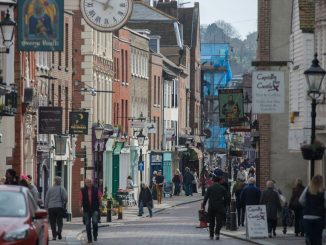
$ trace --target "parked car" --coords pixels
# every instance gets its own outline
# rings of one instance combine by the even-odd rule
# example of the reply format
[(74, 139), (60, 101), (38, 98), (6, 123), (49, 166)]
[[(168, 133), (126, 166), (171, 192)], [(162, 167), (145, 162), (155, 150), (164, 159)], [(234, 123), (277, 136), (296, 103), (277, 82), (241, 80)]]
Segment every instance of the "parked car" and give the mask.
[(22, 186), (4, 185), (0, 185), (0, 245), (10, 245), (46, 245), (49, 243), (48, 234), (47, 210), (39, 208), (32, 195), (28, 189)]

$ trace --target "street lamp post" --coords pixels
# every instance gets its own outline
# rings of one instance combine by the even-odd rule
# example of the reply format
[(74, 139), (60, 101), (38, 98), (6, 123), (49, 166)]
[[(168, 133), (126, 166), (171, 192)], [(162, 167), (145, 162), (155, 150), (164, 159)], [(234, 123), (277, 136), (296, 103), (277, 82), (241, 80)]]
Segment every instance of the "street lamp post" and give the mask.
[(205, 164), (204, 159), (204, 150), (205, 146), (204, 143), (206, 138), (206, 134), (203, 132), (198, 136), (200, 137), (201, 145), (202, 155), (203, 153), (202, 162), (202, 168), (204, 168), (204, 162)]
[[(317, 99), (320, 97), (321, 93), (321, 87), (326, 71), (322, 69), (319, 65), (319, 62), (317, 58), (317, 53), (315, 53), (312, 63), (311, 67), (305, 71), (304, 72), (308, 86), (308, 90), (307, 92), (308, 96), (312, 99), (311, 106), (312, 107), (311, 114), (311, 144), (315, 144), (316, 119), (316, 113)], [(310, 177), (312, 178), (314, 175), (315, 159), (311, 159), (310, 162)]]
[(229, 151), (230, 135), (227, 129), (224, 133), (224, 137), (226, 146), (226, 161), (228, 165), (227, 164), (228, 168), (228, 185), (230, 184), (229, 180), (231, 177), (231, 165), (229, 159)]
[(140, 172), (140, 181), (142, 184), (143, 178), (144, 165), (143, 161), (142, 154), (142, 149), (144, 145), (145, 138), (145, 134), (144, 136), (141, 129), (138, 135), (137, 134), (138, 145), (140, 148), (140, 155), (139, 157), (138, 168)]
[(7, 11), (5, 18), (0, 22), (0, 28), (3, 40), (2, 40), (5, 47), (6, 48), (5, 51), (1, 51), (0, 53), (6, 53), (8, 54), (10, 50), (10, 46), (13, 44), (12, 40), (13, 40), (16, 24), (10, 17), (9, 10), (8, 8)]
[(99, 173), (100, 163), (99, 159), (100, 151), (100, 141), (102, 137), (104, 129), (104, 127), (98, 122), (96, 127), (94, 129), (95, 135), (97, 142), (97, 154), (96, 161), (96, 174), (97, 188), (99, 188), (100, 182)]

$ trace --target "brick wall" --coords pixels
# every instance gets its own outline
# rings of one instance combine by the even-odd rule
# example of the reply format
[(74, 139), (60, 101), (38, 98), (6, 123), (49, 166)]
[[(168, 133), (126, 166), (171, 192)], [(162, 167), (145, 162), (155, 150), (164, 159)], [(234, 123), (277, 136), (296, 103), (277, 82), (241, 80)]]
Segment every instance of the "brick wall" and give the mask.
[[(81, 77), (84, 73), (84, 69), (81, 68), (81, 64), (84, 59), (83, 55), (81, 53), (81, 47), (84, 43), (83, 39), (81, 38), (81, 34), (84, 28), (81, 24), (81, 11), (74, 11), (73, 39), (74, 41), (72, 45), (73, 55), (73, 81), (81, 81)], [(80, 158), (76, 158), (72, 167), (72, 191), (71, 195), (72, 205), (72, 213), (74, 217), (80, 215), (78, 202), (79, 198), (79, 192), (81, 184), (83, 177), (81, 170), (84, 166), (84, 160)], [(84, 95), (82, 93), (78, 92), (83, 85), (80, 83), (73, 83), (73, 92), (72, 101), (74, 108), (81, 108), (81, 103), (84, 99)], [(84, 135), (79, 135), (76, 142), (76, 152), (80, 152), (82, 147), (81, 144), (84, 140)], [(91, 157), (88, 155), (88, 161), (91, 161)]]
[[(257, 185), (263, 190), (265, 187), (266, 182), (270, 177), (270, 130), (271, 126), (270, 115), (264, 114), (258, 115), (259, 125), (260, 140), (259, 145), (259, 166), (257, 166), (257, 175), (258, 173)], [(271, 58), (270, 42), (271, 34), (271, 9), (270, 0), (262, 0), (258, 2), (258, 32), (257, 55), (257, 60), (270, 60)], [(265, 68), (259, 67), (260, 70)]]

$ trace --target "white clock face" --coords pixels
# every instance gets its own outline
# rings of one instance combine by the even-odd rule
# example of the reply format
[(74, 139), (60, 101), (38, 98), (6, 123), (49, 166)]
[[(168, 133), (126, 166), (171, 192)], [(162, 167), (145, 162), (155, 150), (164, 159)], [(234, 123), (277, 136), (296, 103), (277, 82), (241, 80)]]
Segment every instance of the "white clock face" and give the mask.
[(84, 18), (87, 23), (92, 27), (97, 30), (102, 31), (113, 31), (118, 29), (122, 27), (127, 21), (130, 16), (132, 9), (132, 0), (81, 0), (81, 11)]

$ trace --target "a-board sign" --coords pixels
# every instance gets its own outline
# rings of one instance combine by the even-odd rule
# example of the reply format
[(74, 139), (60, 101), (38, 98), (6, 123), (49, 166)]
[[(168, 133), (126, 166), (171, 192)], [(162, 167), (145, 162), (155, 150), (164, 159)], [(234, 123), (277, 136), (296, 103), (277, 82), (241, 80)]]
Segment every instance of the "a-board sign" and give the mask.
[(266, 205), (249, 205), (247, 206), (246, 207), (246, 224), (247, 222), (246, 229), (246, 234), (248, 238), (268, 237), (267, 222)]

